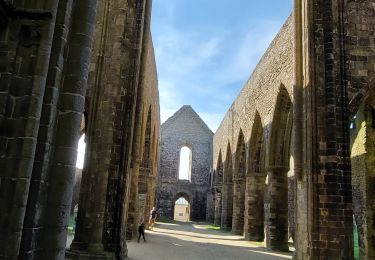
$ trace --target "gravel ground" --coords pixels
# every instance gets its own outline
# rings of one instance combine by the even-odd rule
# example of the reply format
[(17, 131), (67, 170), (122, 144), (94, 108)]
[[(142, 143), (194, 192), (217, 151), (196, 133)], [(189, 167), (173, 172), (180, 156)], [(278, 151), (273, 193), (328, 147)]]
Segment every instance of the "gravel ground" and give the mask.
[(158, 223), (153, 231), (146, 231), (146, 243), (141, 240), (139, 244), (135, 241), (128, 241), (129, 260), (218, 260), (222, 259), (229, 260), (246, 260), (292, 259), (292, 253), (278, 253), (265, 250), (261, 243), (256, 243), (242, 240), (242, 237), (218, 230), (209, 229), (207, 224), (201, 223), (177, 223)]

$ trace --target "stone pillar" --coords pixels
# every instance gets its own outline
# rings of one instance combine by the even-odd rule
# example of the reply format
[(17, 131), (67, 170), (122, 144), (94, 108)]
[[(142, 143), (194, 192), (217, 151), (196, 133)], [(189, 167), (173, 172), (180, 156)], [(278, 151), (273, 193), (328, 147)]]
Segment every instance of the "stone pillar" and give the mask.
[(137, 227), (139, 215), (138, 198), (138, 182), (139, 166), (140, 162), (138, 159), (133, 165), (130, 186), (129, 204), (128, 208), (126, 234), (126, 239), (129, 240), (133, 239), (133, 238), (137, 233)]
[[(303, 74), (303, 103), (304, 107), (299, 107), (303, 112), (304, 131), (303, 156), (304, 173), (307, 177), (307, 219), (305, 223), (308, 233), (307, 251), (309, 259), (353, 259), (353, 226), (352, 191), (350, 161), (349, 121), (348, 116), (348, 77), (349, 73), (345, 45), (348, 37), (345, 33), (344, 28), (346, 19), (345, 12), (347, 1), (337, 0), (304, 0), (302, 4), (302, 43), (304, 44), (302, 70)], [(307, 238), (297, 229), (297, 243)]]
[(206, 221), (210, 223), (213, 223), (214, 221), (214, 193), (213, 189), (210, 189), (210, 191), (208, 191), (207, 196), (206, 213)]
[(267, 197), (265, 205), (266, 231), (266, 246), (268, 249), (280, 251), (289, 251), (288, 242), (288, 181), (287, 176), (288, 168), (281, 166), (270, 166), (267, 172), (268, 174)]
[(244, 234), (246, 240), (262, 242), (264, 239), (264, 203), (265, 183), (266, 177), (260, 176), (256, 176), (256, 173), (250, 173), (250, 176), (246, 177), (245, 210), (245, 215)]
[(233, 180), (233, 213), (232, 228), (232, 232), (239, 235), (243, 235), (244, 227), (244, 222), (245, 200), (245, 194), (246, 184), (244, 179), (242, 178), (238, 178)]
[(221, 225), (222, 207), (222, 188), (221, 186), (217, 186), (215, 187), (214, 204), (215, 202), (214, 209), (214, 225), (220, 226)]
[(0, 7), (1, 24), (0, 39), (2, 43), (0, 47), (1, 58), (0, 73), (0, 168), (0, 257), (8, 259), (17, 259), (19, 255), (20, 245), (24, 220), (28, 198), (34, 160), (37, 149), (37, 139), (43, 101), (45, 93), (46, 81), (51, 52), (58, 1), (56, 0), (27, 3), (22, 1), (5, 1), (1, 0)]
[(43, 234), (43, 244), (45, 249), (43, 253), (43, 259), (64, 259), (67, 233), (68, 220), (70, 213), (70, 209), (73, 192), (75, 172), (76, 168), (77, 149), (80, 132), (79, 130), (84, 110), (86, 87), (93, 35), (96, 10), (96, 0), (80, 0), (75, 4), (73, 12), (71, 32), (65, 70), (63, 74), (63, 82), (57, 108), (56, 131), (54, 138), (52, 154), (52, 160), (48, 180), (48, 197), (45, 216), (45, 228)]
[[(37, 258), (36, 254), (41, 252), (42, 244), (41, 246), (42, 235), (45, 223), (44, 222), (45, 210), (47, 202), (47, 198), (46, 194), (47, 190), (53, 143), (56, 128), (55, 127), (57, 108), (62, 81), (61, 80), (65, 65), (64, 53), (67, 43), (68, 37), (70, 30), (66, 30), (70, 27), (72, 12), (72, 0), (64, 0), (59, 2), (56, 19), (53, 41), (46, 84), (40, 123), (38, 133), (37, 151), (35, 155), (27, 205), (22, 234), (22, 238), (20, 252), (20, 258)], [(72, 126), (72, 131), (78, 131)]]
[(231, 183), (226, 183), (222, 185), (222, 208), (221, 223), (221, 227), (224, 229), (231, 230), (232, 226), (233, 203), (233, 184)]

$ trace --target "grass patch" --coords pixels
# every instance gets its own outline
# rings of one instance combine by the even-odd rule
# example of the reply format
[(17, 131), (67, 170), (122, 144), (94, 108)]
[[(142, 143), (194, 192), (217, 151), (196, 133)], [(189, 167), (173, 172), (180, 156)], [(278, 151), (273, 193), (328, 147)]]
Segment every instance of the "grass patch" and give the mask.
[(168, 218), (157, 218), (156, 222), (165, 223), (175, 223), (175, 221)]
[(220, 226), (214, 225), (208, 225), (203, 227), (206, 229), (215, 230), (220, 230)]
[(359, 252), (358, 237), (357, 227), (355, 224), (354, 229), (353, 239), (354, 241), (354, 259), (359, 259)]

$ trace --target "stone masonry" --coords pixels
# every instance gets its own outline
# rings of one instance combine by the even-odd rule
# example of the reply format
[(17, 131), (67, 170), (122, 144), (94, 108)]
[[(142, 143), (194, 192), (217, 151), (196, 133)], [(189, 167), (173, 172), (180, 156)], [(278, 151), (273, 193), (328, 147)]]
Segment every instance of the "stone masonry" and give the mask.
[[(144, 214), (133, 210), (130, 201), (138, 195), (138, 190), (130, 191), (131, 183), (142, 179), (142, 196), (147, 197), (147, 207), (153, 206), (158, 163), (158, 142), (160, 119), (156, 66), (150, 30), (151, 1), (115, 0), (0, 0), (0, 259), (122, 259), (127, 256), (126, 235), (129, 215)], [(78, 200), (79, 205), (76, 231), (72, 247), (66, 252), (68, 218), (70, 214), (75, 176), (78, 140), (82, 133), (86, 134), (87, 147), (80, 192)], [(137, 170), (142, 162), (142, 175)]]
[[(287, 251), (289, 236), (293, 238), (296, 249), (294, 259), (353, 259), (353, 212), (358, 227), (360, 254), (361, 259), (374, 259), (374, 245), (373, 213), (374, 197), (371, 192), (374, 180), (373, 126), (375, 89), (375, 43), (374, 38), (375, 6), (373, 1), (309, 0), (295, 1), (293, 12), (271, 44), (242, 90), (228, 111), (214, 136), (213, 149), (213, 180), (212, 187), (214, 223), (238, 233), (242, 233), (247, 240), (264, 241), (269, 249)], [(246, 186), (244, 192), (239, 176), (246, 175)]]
[[(375, 259), (375, 122), (375, 0), (294, 0), (294, 10), (272, 42), (223, 119), (215, 136), (190, 106), (184, 106), (160, 127), (160, 117), (155, 56), (150, 29), (152, 0), (0, 0), (0, 259), (125, 259), (128, 253), (126, 241), (133, 238), (140, 220), (148, 217), (148, 212), (155, 202), (160, 217), (173, 218), (174, 202), (182, 196), (190, 202), (192, 220), (208, 220), (249, 240), (264, 242), (269, 250), (289, 251), (289, 238), (294, 238), (294, 260), (353, 260), (353, 222), (357, 226), (360, 259)], [(78, 200), (77, 228), (72, 245), (66, 250), (68, 217), (71, 210), (78, 139), (84, 132), (87, 142), (86, 155)], [(192, 150), (190, 180), (178, 180), (179, 154), (184, 145)]]
[[(178, 198), (183, 197), (190, 203), (191, 212), (190, 216), (192, 220), (205, 220), (206, 216), (206, 212), (207, 194), (210, 189), (210, 177), (212, 149), (212, 139), (213, 133), (206, 125), (191, 106), (184, 106), (178, 111), (161, 126), (160, 153), (160, 162), (159, 175), (157, 185), (156, 204), (159, 217), (173, 219), (174, 207), (174, 203)], [(180, 149), (185, 145), (192, 150), (191, 167), (191, 176), (190, 180), (179, 180), (178, 176)]]

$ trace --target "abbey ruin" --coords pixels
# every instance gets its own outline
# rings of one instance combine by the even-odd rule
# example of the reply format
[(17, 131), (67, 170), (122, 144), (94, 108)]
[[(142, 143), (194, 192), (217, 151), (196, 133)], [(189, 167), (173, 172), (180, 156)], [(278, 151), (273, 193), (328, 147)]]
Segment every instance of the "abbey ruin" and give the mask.
[[(210, 174), (212, 158), (212, 145), (213, 133), (194, 110), (189, 106), (184, 106), (179, 110), (174, 115), (161, 125), (160, 154), (160, 165), (157, 186), (156, 203), (160, 217), (173, 219), (174, 205), (176, 201), (181, 197), (185, 198), (191, 206), (190, 212), (191, 220), (206, 220), (206, 215), (207, 195), (210, 190)], [(178, 176), (179, 170), (179, 159), (181, 156), (181, 148), (188, 147), (191, 151), (190, 170), (188, 178), (182, 179)]]
[[(150, 29), (152, 0), (0, 0), (0, 259), (125, 259), (128, 255), (128, 241), (134, 238), (141, 219), (148, 219), (149, 211), (156, 203), (165, 217), (173, 216), (173, 205), (180, 196), (191, 203), (191, 220), (206, 220), (243, 237), (247, 241), (264, 241), (267, 250), (288, 252), (291, 240), (295, 249), (293, 259), (353, 259), (354, 226), (358, 227), (359, 259), (375, 259), (375, 57), (375, 0), (295, 0), (293, 11), (273, 41), (226, 114), (218, 130), (213, 134), (190, 106), (185, 106), (161, 126), (156, 62)], [(75, 177), (78, 139), (84, 134), (87, 145), (78, 203), (75, 233), (71, 245), (67, 245), (68, 229)], [(178, 180), (177, 171), (180, 149), (185, 146), (191, 150), (190, 176), (187, 180)]]

